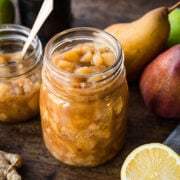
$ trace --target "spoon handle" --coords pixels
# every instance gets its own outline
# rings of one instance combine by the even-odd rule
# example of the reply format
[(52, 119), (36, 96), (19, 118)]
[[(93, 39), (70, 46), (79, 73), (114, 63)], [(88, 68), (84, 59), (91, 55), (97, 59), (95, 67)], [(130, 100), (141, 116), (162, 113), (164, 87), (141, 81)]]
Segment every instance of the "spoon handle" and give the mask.
[(44, 1), (39, 12), (37, 16), (34, 24), (30, 33), (26, 42), (23, 47), (21, 55), (22, 55), (22, 59), (23, 58), (30, 44), (36, 35), (42, 25), (49, 15), (53, 9), (53, 0), (44, 0)]

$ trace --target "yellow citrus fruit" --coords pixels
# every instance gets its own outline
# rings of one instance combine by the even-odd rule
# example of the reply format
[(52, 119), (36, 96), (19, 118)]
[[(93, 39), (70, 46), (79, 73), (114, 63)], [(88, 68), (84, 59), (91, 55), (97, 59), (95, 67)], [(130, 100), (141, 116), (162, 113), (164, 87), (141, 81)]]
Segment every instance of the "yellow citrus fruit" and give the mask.
[(13, 3), (9, 0), (0, 0), (0, 24), (11, 23), (15, 22), (14, 21), (14, 8)]
[(180, 180), (180, 156), (170, 148), (168, 146), (158, 143), (149, 143), (151, 144), (147, 144), (140, 146), (131, 152), (125, 160), (122, 166), (121, 171), (121, 180)]

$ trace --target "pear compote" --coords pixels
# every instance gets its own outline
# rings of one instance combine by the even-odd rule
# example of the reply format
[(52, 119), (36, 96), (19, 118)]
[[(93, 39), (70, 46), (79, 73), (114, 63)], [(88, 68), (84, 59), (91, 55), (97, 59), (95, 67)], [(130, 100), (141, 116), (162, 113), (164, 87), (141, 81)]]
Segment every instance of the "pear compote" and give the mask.
[(118, 42), (110, 35), (100, 30), (92, 28), (74, 28), (58, 34), (47, 43), (44, 58), (44, 63), (42, 80), (43, 80), (40, 92), (40, 107), (43, 135), (46, 146), (55, 158), (67, 164), (77, 166), (95, 166), (103, 163), (109, 160), (117, 154), (123, 144), (125, 135), (128, 104), (128, 89), (125, 76), (124, 61), (123, 54)]
[(42, 47), (37, 35), (31, 43), (29, 48), (24, 58), (22, 58), (21, 53), (22, 48), (30, 32), (29, 28), (22, 26), (10, 24), (0, 25), (0, 122), (7, 122), (11, 123), (29, 120), (39, 114), (39, 94), (41, 82), (42, 56)]

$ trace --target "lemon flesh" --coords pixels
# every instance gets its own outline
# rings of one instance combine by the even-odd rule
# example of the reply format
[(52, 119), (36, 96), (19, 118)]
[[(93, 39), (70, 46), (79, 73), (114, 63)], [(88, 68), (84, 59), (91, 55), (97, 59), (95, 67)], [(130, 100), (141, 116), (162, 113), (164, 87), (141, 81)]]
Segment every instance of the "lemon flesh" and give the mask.
[(152, 143), (150, 144), (142, 145), (131, 152), (124, 162), (121, 171), (121, 180), (180, 180), (180, 157), (171, 149), (165, 145), (158, 143)]
[(13, 3), (9, 0), (0, 0), (0, 24), (11, 23), (15, 22), (14, 21), (14, 15), (15, 13)]

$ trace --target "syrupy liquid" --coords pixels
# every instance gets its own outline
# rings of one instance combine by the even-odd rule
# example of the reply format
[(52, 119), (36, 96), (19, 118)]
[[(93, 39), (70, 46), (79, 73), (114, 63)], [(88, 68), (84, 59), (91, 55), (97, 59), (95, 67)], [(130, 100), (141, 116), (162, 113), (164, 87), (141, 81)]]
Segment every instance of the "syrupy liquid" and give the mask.
[(31, 55), (32, 49), (30, 48), (28, 53), (25, 55), (25, 59), (22, 59), (21, 53), (22, 47), (22, 43), (12, 43), (12, 41), (10, 46), (9, 43), (1, 43), (0, 46), (1, 51), (0, 52), (0, 121), (5, 122), (16, 122), (28, 120), (35, 116), (39, 113), (39, 93), (41, 81), (41, 65), (39, 65), (35, 68), (30, 70), (28, 63), (32, 61), (27, 61), (26, 56), (27, 58), (30, 52)]
[[(108, 74), (102, 72), (111, 67), (115, 60), (115, 56), (111, 50), (107, 46), (91, 43), (86, 43), (84, 44), (79, 44), (68, 50), (63, 52), (58, 52), (51, 58), (51, 63), (61, 70), (67, 73), (71, 77), (70, 74), (74, 74), (74, 78), (68, 78), (70, 83), (66, 83), (66, 79), (62, 77), (62, 81), (58, 81), (58, 79), (51, 77), (48, 72), (44, 72), (44, 79), (45, 77), (50, 81), (51, 85), (47, 86), (47, 82), (42, 83), (40, 94), (40, 106), (43, 135), (45, 143), (49, 151), (59, 160), (67, 164), (77, 166), (95, 166), (103, 163), (112, 158), (119, 150), (122, 146), (124, 140), (126, 128), (126, 122), (128, 103), (128, 90), (126, 80), (123, 73), (122, 78), (112, 78), (112, 80), (108, 79)], [(52, 84), (54, 88), (54, 91), (52, 91)], [(79, 75), (83, 77), (79, 79)], [(98, 75), (99, 72), (103, 73)]]

